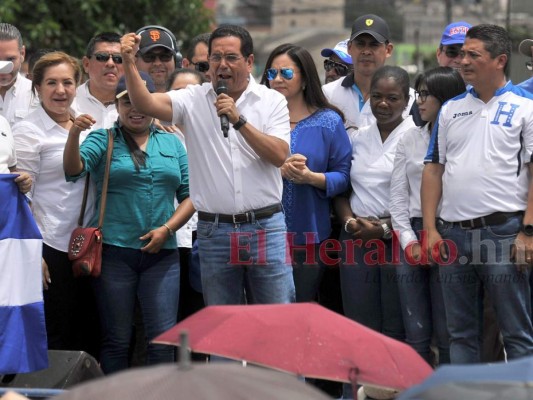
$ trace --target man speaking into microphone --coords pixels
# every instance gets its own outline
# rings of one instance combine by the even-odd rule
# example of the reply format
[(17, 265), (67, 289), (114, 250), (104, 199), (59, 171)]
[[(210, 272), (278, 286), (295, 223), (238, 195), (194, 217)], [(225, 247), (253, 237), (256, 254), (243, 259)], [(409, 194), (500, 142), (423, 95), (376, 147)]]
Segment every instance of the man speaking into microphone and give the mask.
[[(199, 216), (197, 231), (204, 299), (207, 305), (226, 304), (238, 304), (242, 302), (246, 278), (246, 298), (253, 299), (254, 303), (286, 303), (294, 301), (294, 287), (291, 264), (286, 261), (286, 227), (281, 207), (282, 181), (279, 168), (288, 156), (290, 131), (287, 103), (283, 95), (256, 83), (251, 75), (254, 59), (252, 37), (243, 27), (223, 24), (212, 32), (208, 47), (211, 82), (189, 86), (184, 90), (149, 94), (134, 64), (140, 38), (133, 33), (126, 34), (121, 41), (124, 71), (131, 101), (139, 112), (183, 126), (189, 160), (190, 196)], [(224, 115), (229, 123), (227, 139), (222, 133), (224, 123)]]

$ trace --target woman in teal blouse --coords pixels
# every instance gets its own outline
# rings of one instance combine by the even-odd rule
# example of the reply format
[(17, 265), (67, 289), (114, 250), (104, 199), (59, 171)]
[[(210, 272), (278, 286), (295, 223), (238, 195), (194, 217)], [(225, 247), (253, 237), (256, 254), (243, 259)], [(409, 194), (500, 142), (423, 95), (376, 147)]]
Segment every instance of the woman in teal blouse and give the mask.
[[(174, 135), (159, 131), (152, 125), (152, 118), (139, 113), (130, 102), (125, 85), (125, 80), (121, 79), (117, 88), (116, 105), (120, 117), (112, 129), (114, 142), (103, 231), (104, 244), (101, 276), (94, 279), (94, 286), (99, 308), (103, 337), (101, 359), (102, 368), (106, 374), (128, 368), (128, 353), (132, 328), (135, 300), (137, 296), (141, 305), (147, 341), (175, 325), (179, 298), (179, 257), (174, 233), (190, 218), (194, 211), (189, 195), (187, 156), (182, 144)], [(64, 154), (64, 166), (67, 180), (74, 181), (89, 172), (97, 190), (97, 210), (89, 226), (96, 226), (98, 216), (107, 149), (107, 130), (98, 130), (90, 133), (80, 147), (79, 136), (82, 131), (89, 128), (94, 121), (91, 116), (85, 114), (77, 118), (69, 132)], [(168, 346), (148, 344), (147, 363), (173, 362), (174, 358), (173, 348)], [(141, 74), (149, 89), (153, 89), (153, 83), (147, 74)], [(180, 203), (179, 208), (174, 209), (174, 196)]]

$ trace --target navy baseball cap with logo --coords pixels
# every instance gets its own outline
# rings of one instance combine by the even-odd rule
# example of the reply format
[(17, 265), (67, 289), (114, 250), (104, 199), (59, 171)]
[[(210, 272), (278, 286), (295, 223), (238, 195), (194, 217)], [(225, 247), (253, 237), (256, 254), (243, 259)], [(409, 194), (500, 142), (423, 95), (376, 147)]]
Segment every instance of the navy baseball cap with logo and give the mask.
[[(141, 77), (150, 93), (154, 93), (156, 90), (155, 85), (152, 79), (149, 74), (143, 71), (138, 71)], [(122, 97), (127, 94), (126, 79), (124, 74), (120, 79), (116, 89), (116, 99), (120, 99)]]
[(463, 21), (455, 22), (448, 25), (444, 30), (441, 40), (441, 45), (446, 46), (457, 44), (463, 44), (465, 40), (466, 34), (473, 25)]
[(390, 37), (390, 32), (388, 24), (380, 17), (376, 15), (372, 14), (367, 14), (369, 15), (364, 15), (356, 19), (352, 26), (350, 41), (354, 40), (357, 37), (362, 34), (368, 34), (374, 37), (378, 42), (383, 43), (389, 41)]
[(144, 54), (152, 49), (158, 47), (162, 47), (167, 49), (174, 53), (178, 50), (174, 39), (169, 32), (165, 29), (160, 29), (154, 26), (148, 26), (150, 27), (138, 29), (137, 34), (141, 35), (141, 40), (139, 46), (139, 53)]

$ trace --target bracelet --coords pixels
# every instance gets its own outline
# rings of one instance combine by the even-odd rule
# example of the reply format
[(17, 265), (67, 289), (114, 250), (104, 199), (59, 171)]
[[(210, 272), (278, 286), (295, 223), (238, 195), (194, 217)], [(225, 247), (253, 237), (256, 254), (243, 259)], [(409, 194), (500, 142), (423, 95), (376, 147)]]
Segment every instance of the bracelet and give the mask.
[(174, 232), (165, 222), (163, 225), (168, 231), (170, 237), (174, 236)]
[(357, 221), (356, 218), (351, 217), (347, 219), (344, 225), (344, 229), (346, 233), (352, 233), (348, 231), (348, 226), (351, 221)]

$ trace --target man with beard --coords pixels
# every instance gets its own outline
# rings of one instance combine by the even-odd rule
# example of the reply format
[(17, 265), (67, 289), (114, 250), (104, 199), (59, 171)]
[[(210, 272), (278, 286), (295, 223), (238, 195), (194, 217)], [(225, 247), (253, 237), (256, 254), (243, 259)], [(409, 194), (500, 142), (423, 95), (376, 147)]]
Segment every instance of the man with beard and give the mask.
[(25, 55), (25, 49), (20, 32), (15, 26), (7, 23), (0, 23), (0, 61), (8, 61), (13, 63), (13, 70), (9, 73), (0, 73), (0, 114), (6, 118), (11, 126), (24, 118), (34, 109), (38, 106), (39, 102), (38, 97), (32, 93), (31, 86), (32, 84), (30, 80), (19, 74)]
[(138, 69), (149, 74), (154, 82), (156, 87), (156, 92), (162, 93), (166, 92), (166, 86), (168, 78), (173, 71), (182, 65), (177, 65), (177, 54), (179, 52), (175, 37), (170, 30), (161, 26), (152, 25), (146, 26), (137, 30), (136, 34), (140, 35), (141, 39), (138, 52), (136, 55), (136, 64)]

